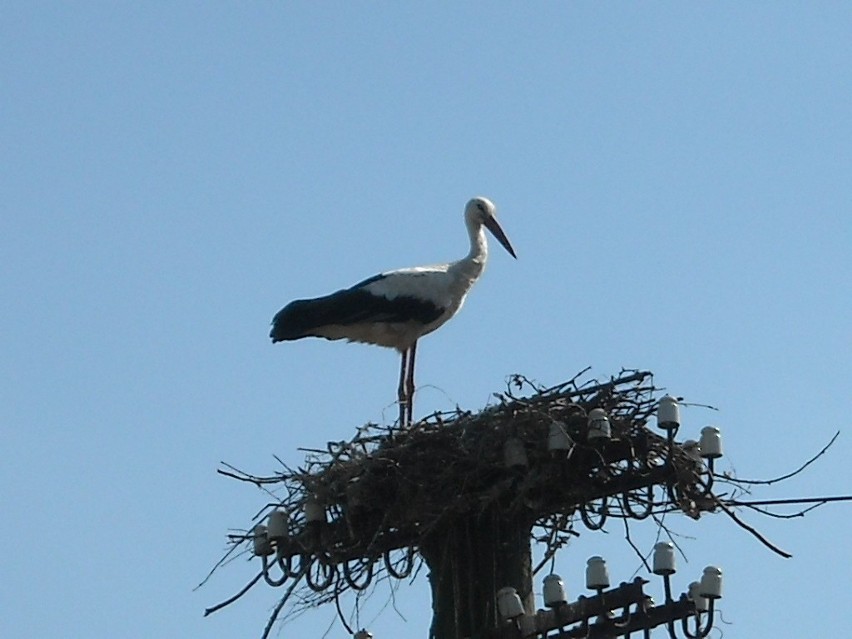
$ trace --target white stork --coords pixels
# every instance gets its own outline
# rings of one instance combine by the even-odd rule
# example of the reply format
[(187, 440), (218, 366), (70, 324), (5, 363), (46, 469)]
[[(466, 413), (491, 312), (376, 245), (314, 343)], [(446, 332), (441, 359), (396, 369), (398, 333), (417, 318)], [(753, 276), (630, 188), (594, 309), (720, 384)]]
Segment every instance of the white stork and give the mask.
[(398, 393), (401, 425), (411, 424), (414, 384), (414, 364), (417, 340), (440, 327), (459, 311), (469, 290), (483, 272), (487, 258), (487, 243), (483, 227), (488, 228), (507, 251), (516, 258), (514, 250), (496, 219), (494, 203), (483, 197), (476, 197), (466, 204), (464, 217), (470, 240), (470, 250), (466, 257), (454, 262), (395, 270), (381, 273), (352, 286), (323, 297), (292, 301), (274, 316), (270, 336), (273, 343), (313, 336), (332, 340), (345, 339), (351, 342), (363, 342), (397, 349), (402, 355)]

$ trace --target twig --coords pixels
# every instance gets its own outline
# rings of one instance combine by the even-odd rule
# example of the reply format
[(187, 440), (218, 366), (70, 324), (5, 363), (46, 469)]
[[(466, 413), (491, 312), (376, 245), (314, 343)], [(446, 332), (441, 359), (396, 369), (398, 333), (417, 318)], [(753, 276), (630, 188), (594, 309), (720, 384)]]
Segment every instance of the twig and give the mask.
[(791, 519), (803, 517), (809, 512), (825, 504), (825, 502), (819, 502), (794, 513), (777, 513), (749, 504), (744, 505), (748, 508), (769, 517), (779, 519)]
[(758, 485), (770, 485), (790, 478), (800, 473), (824, 454), (834, 443), (840, 435), (840, 431), (837, 431), (828, 443), (815, 455), (794, 471), (778, 477), (768, 480), (753, 480), (737, 479), (736, 482), (741, 484)]
[(268, 621), (261, 637), (261, 639), (268, 639), (271, 630), (278, 616), (285, 605), (300, 582), (306, 571), (304, 568), (290, 585), (285, 593), (276, 605)]
[(825, 497), (803, 498), (780, 499), (770, 500), (747, 501), (731, 500), (724, 500), (725, 504), (733, 506), (756, 506), (779, 505), (816, 504), (820, 505), (825, 503), (836, 502), (852, 501), (852, 495), (834, 496)]
[[(630, 535), (630, 531), (629, 524), (626, 517), (625, 519), (624, 517), (623, 522), (625, 530), (625, 538), (631, 547), (639, 558), (642, 563), (647, 571), (650, 572), (651, 570), (646, 558), (635, 544), (632, 539)], [(635, 576), (635, 572), (633, 576)]]
[(259, 581), (263, 574), (261, 571), (237, 593), (228, 599), (218, 604), (206, 609), (203, 616), (205, 617), (229, 605), (237, 600), (241, 597), (253, 586)]
[(217, 469), (217, 473), (221, 475), (241, 481), (254, 484), (260, 488), (263, 484), (276, 483), (280, 482), (282, 478), (278, 476), (274, 477), (259, 477), (248, 474), (223, 461), (219, 461), (222, 465), (230, 470)]
[(760, 533), (754, 528), (740, 519), (738, 517), (734, 511), (718, 498), (711, 494), (710, 497), (714, 503), (738, 525), (750, 533), (764, 545), (777, 554), (785, 558), (791, 558), (793, 555), (785, 551), (776, 546), (769, 541)]
[(223, 566), (236, 551), (237, 551), (238, 545), (233, 545), (210, 570), (204, 578), (193, 590), (193, 591), (197, 590), (207, 583), (219, 567)]

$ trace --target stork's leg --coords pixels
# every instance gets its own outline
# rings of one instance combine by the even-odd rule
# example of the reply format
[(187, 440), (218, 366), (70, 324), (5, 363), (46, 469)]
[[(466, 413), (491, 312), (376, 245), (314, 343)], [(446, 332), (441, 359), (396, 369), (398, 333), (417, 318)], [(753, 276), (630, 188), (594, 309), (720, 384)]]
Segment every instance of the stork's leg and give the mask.
[(401, 352), (401, 363), (400, 376), (398, 390), (398, 401), (400, 413), (400, 426), (405, 426), (406, 408), (406, 379), (409, 350), (405, 350)]
[(414, 372), (416, 348), (417, 341), (415, 341), (409, 350), (408, 359), (408, 371), (406, 384), (407, 402), (407, 421), (408, 425), (411, 425), (413, 418), (413, 403), (415, 386), (414, 385)]

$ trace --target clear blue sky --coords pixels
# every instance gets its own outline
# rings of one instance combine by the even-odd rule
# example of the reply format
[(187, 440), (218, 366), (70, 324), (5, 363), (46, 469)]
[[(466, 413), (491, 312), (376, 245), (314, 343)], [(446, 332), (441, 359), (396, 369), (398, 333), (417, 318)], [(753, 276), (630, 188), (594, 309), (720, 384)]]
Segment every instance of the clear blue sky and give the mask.
[[(461, 257), (467, 249), (461, 218), (464, 201), (480, 193), (494, 200), (520, 260), (494, 248), (488, 270), (458, 317), (419, 345), (417, 412), (484, 406), (512, 372), (557, 384), (588, 365), (602, 378), (624, 367), (649, 368), (669, 391), (722, 409), (685, 411), (687, 436), (712, 422), (724, 429), (727, 467), (746, 477), (769, 477), (790, 470), (842, 430), (833, 451), (796, 480), (758, 493), (767, 497), (852, 493), (850, 408), (852, 233), (852, 5), (843, 2), (607, 3), (7, 2), (0, 11), (0, 295), (0, 443), (3, 516), (0, 520), (0, 634), (4, 637), (258, 637), (279, 593), (263, 587), (208, 620), (201, 611), (237, 590), (255, 569), (240, 559), (197, 592), (192, 590), (223, 552), (226, 530), (242, 527), (267, 500), (263, 494), (215, 475), (220, 459), (260, 474), (276, 470), (275, 455), (297, 465), (298, 448), (348, 438), (362, 422), (393, 419), (398, 359), (390, 350), (316, 340), (270, 345), (268, 320), (288, 300), (330, 292), (382, 270)], [(837, 636), (848, 626), (850, 506), (840, 504), (788, 522), (745, 516), (796, 558), (778, 559), (722, 517), (675, 522), (691, 562), (675, 577), (680, 590), (709, 562), (725, 569), (725, 637)], [(424, 577), (395, 593), (396, 614), (382, 585), (359, 617), (379, 637), (426, 637), (430, 609)], [(614, 579), (628, 579), (637, 567), (616, 524), (608, 535), (586, 534), (556, 565), (574, 595), (581, 594), (582, 565), (592, 553), (607, 556)], [(321, 608), (280, 629), (280, 637), (321, 637), (335, 611)], [(650, 549), (651, 526), (634, 534)]]

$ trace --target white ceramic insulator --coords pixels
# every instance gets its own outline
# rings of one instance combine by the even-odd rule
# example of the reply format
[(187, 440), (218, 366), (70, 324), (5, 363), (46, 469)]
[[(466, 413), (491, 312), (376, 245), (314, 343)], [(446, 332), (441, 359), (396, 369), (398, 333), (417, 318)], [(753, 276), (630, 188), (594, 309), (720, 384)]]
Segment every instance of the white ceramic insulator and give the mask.
[(699, 612), (704, 612), (708, 611), (709, 607), (708, 599), (700, 594), (700, 582), (691, 582), (688, 589), (688, 598), (694, 602), (696, 610)]
[(593, 556), (587, 560), (586, 575), (586, 587), (593, 590), (609, 587), (610, 581), (608, 571), (605, 560), (599, 556)]
[(313, 497), (309, 497), (304, 503), (303, 507), (304, 511), (305, 519), (307, 523), (324, 523), (326, 520), (325, 508)]
[(506, 620), (510, 619), (514, 619), (523, 615), (524, 611), (523, 605), (519, 596), (515, 588), (511, 587), (504, 587), (497, 592), (497, 599), (498, 611), (501, 617)]
[(556, 574), (549, 574), (544, 578), (543, 593), (545, 606), (552, 608), (567, 602), (567, 596), (562, 578)]
[(588, 422), (588, 439), (604, 438), (609, 439), (611, 436), (611, 426), (606, 412), (600, 408), (596, 408), (589, 411)]
[(715, 459), (723, 456), (722, 440), (719, 427), (707, 426), (701, 430), (700, 445), (701, 457), (709, 459)]
[(254, 526), (253, 533), (253, 551), (255, 556), (267, 556), (273, 554), (273, 549), (267, 534), (267, 527), (261, 524)]
[(700, 583), (699, 594), (709, 599), (717, 599), (722, 597), (722, 570), (714, 566), (709, 566), (704, 569)]
[(670, 575), (676, 573), (675, 554), (675, 549), (673, 543), (669, 542), (659, 542), (654, 546), (653, 559), (653, 573), (659, 575)]
[(549, 451), (570, 450), (573, 444), (573, 441), (566, 431), (566, 425), (562, 422), (552, 421), (549, 428), (548, 443), (547, 447)]
[(504, 462), (507, 468), (524, 468), (528, 466), (528, 460), (523, 441), (515, 437), (511, 437), (504, 442)]
[(281, 541), (286, 540), (289, 534), (288, 529), (288, 516), (285, 511), (276, 509), (270, 512), (266, 523), (267, 529), (267, 535), (270, 540), (276, 541)]
[(679, 427), (680, 423), (679, 406), (677, 399), (669, 395), (666, 395), (659, 400), (657, 411), (657, 419), (658, 427), (665, 430), (670, 430)]

